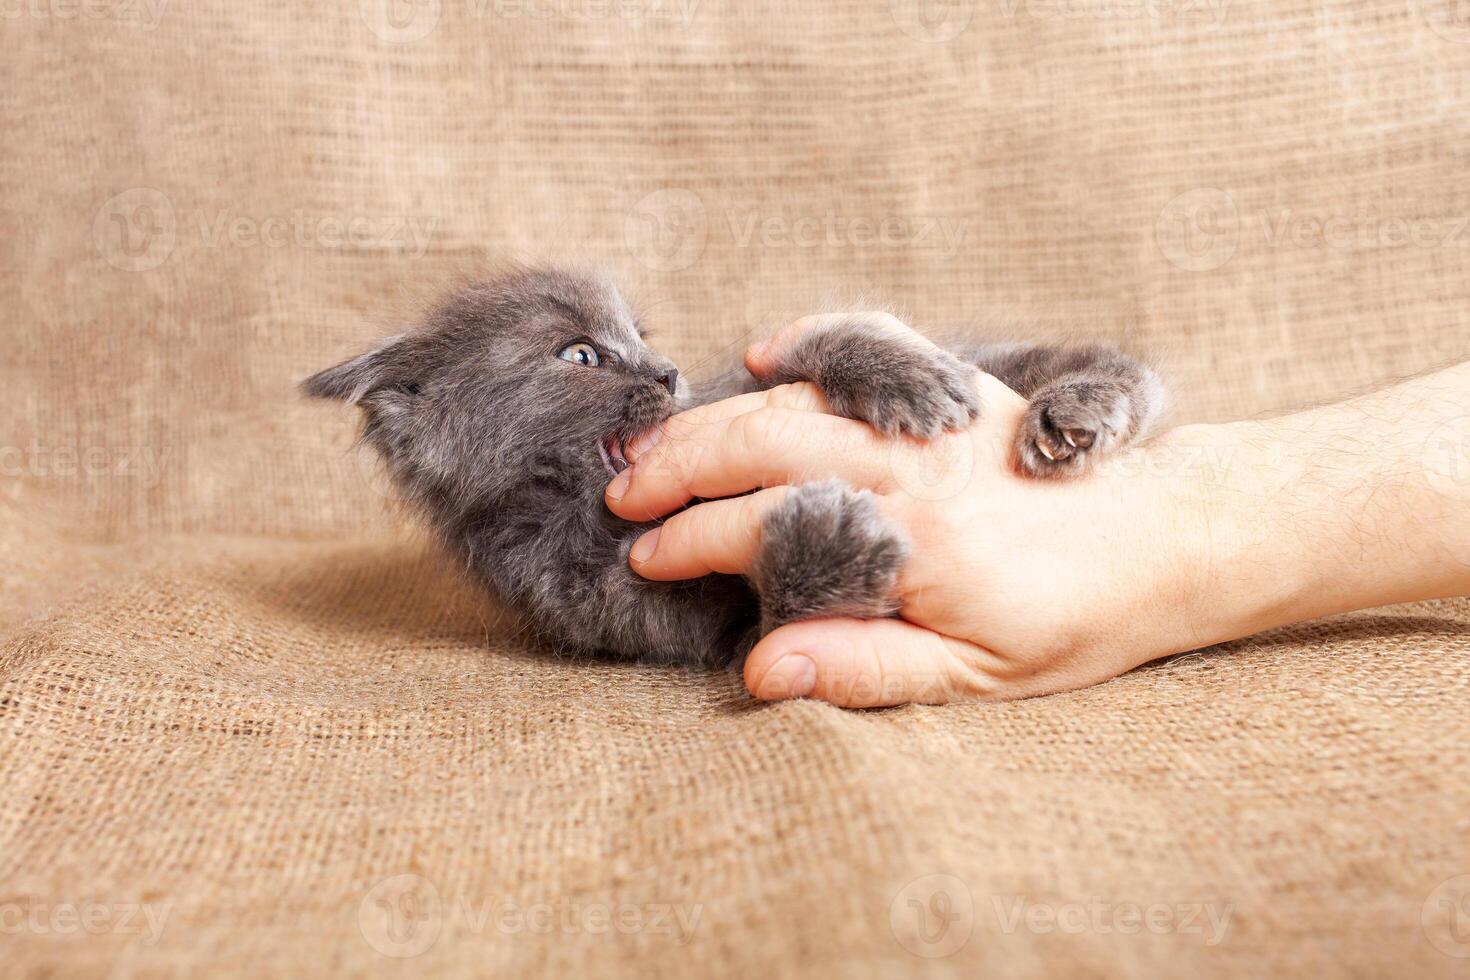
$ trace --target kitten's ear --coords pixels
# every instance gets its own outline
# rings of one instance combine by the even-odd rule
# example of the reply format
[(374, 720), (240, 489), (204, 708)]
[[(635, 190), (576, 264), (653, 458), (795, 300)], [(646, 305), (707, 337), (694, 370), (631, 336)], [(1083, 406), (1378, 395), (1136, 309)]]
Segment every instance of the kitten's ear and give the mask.
[(369, 394), (385, 387), (412, 388), (412, 381), (406, 376), (408, 335), (401, 335), (389, 339), (376, 349), (315, 374), (301, 383), (301, 390), (308, 396), (345, 402), (349, 405), (356, 404)]

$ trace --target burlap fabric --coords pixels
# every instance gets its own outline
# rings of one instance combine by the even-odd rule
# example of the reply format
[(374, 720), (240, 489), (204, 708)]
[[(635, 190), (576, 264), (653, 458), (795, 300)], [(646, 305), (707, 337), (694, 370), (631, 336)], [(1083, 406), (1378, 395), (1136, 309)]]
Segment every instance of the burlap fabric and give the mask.
[(1470, 869), (1469, 601), (1398, 608), (1315, 623), (1143, 669), (1094, 690), (1021, 703), (852, 713), (810, 703), (756, 706), (729, 675), (549, 659), (432, 557), (351, 450), (350, 417), (297, 399), (292, 382), (389, 330), (441, 283), (495, 257), (590, 259), (620, 272), (686, 371), (757, 330), (832, 299), (883, 298), (930, 325), (1008, 316), (1030, 337), (1085, 332), (1160, 354), (1177, 392), (1175, 420), (1233, 417), (1329, 398), (1465, 355), (1470, 336), (1469, 27), (1453, 3), (958, 0), (749, 4), (711, 0), (429, 0), (340, 4), (19, 0), (0, 7), (0, 273), (4, 286), (0, 661), (0, 962), (15, 975), (362, 974), (677, 976), (706, 974), (1463, 975), (1470, 952)]

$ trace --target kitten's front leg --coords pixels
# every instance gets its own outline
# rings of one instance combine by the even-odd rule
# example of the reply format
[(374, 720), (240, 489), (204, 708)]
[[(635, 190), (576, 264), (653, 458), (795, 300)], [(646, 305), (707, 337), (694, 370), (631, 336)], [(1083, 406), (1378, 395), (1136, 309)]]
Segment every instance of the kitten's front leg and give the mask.
[(947, 430), (965, 429), (980, 412), (973, 367), (918, 335), (887, 314), (833, 316), (808, 330), (781, 352), (766, 381), (769, 385), (811, 380), (821, 388), (833, 413), (867, 422), (886, 435), (907, 434), (928, 440)]
[(1030, 404), (1015, 444), (1021, 469), (1035, 476), (1068, 476), (1082, 472), (1091, 461), (1119, 450), (1149, 434), (1161, 413), (1165, 389), (1155, 373), (1142, 363), (1114, 349), (1095, 345), (1074, 348), (999, 345), (974, 351), (973, 362), (1029, 399)]

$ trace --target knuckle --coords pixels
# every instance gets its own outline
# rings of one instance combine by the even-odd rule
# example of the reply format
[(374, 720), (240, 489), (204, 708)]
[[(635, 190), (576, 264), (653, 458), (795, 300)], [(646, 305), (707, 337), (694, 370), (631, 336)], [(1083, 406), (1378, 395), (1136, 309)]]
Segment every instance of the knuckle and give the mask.
[(659, 540), (658, 556), (665, 559), (671, 555), (682, 555), (688, 552), (690, 545), (700, 540), (700, 535), (695, 532), (695, 526), (699, 521), (698, 508), (693, 508), (674, 515), (663, 522)]
[(764, 408), (738, 416), (730, 422), (727, 431), (727, 439), (722, 443), (727, 455), (743, 454), (748, 455), (761, 452), (764, 444), (766, 423), (765, 414), (770, 410)]
[(732, 440), (739, 450), (747, 454), (765, 454), (789, 439), (791, 430), (791, 413), (789, 409), (767, 406), (738, 417), (731, 427)]
[(682, 437), (667, 441), (655, 449), (656, 463), (662, 464), (665, 477), (681, 487), (685, 487), (696, 478), (717, 437), (713, 431), (716, 426), (702, 425)]
[(641, 458), (636, 465), (634, 481), (641, 485), (659, 485), (668, 484), (681, 485), (686, 482), (692, 469), (689, 460), (692, 452), (687, 445), (661, 447)]

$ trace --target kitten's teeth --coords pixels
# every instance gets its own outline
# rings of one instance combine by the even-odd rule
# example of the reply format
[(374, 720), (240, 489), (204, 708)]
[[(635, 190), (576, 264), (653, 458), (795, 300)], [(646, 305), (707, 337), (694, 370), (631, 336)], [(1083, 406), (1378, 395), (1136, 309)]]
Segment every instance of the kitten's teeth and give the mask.
[(1050, 461), (1055, 461), (1056, 457), (1054, 455), (1041, 440), (1037, 440), (1035, 444), (1038, 450)]
[(621, 473), (629, 465), (626, 460), (618, 456), (611, 456), (610, 461), (615, 473)]
[(1076, 448), (1078, 444), (1077, 443), (1069, 430), (1063, 429), (1062, 434), (1063, 438), (1071, 448)]

